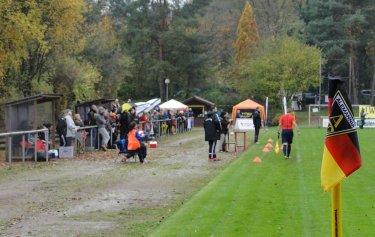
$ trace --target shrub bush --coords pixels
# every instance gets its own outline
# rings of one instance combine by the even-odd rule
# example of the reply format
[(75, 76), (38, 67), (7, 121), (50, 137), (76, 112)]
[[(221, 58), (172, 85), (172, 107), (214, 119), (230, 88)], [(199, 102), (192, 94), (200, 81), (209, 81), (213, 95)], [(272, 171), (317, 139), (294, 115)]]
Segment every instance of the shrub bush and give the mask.
[(271, 124), (271, 126), (278, 126), (280, 117), (282, 116), (282, 113), (277, 113), (273, 118)]

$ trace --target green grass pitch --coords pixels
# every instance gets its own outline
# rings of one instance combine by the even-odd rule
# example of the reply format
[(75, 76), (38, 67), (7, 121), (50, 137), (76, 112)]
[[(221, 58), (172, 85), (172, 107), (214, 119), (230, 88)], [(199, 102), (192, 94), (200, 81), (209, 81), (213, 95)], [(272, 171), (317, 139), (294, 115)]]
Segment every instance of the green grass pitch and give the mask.
[[(277, 156), (273, 151), (263, 154), (262, 149), (267, 142), (268, 138), (276, 139), (274, 128), (262, 134), (261, 145), (252, 146), (206, 186), (196, 194), (173, 215), (157, 228), (150, 236), (158, 236), (271, 236), (300, 237), (331, 236), (331, 192), (324, 193), (320, 185), (320, 172), (325, 134), (325, 129), (309, 128), (303, 128), (299, 137), (295, 136), (292, 152), (292, 159), (284, 160), (281, 149)], [(358, 131), (359, 140), (362, 157), (362, 168), (347, 178), (342, 184), (343, 228), (343, 236), (373, 236), (375, 232), (375, 166), (373, 138), (375, 130), (365, 129)], [(257, 155), (262, 159), (261, 163), (251, 162)]]

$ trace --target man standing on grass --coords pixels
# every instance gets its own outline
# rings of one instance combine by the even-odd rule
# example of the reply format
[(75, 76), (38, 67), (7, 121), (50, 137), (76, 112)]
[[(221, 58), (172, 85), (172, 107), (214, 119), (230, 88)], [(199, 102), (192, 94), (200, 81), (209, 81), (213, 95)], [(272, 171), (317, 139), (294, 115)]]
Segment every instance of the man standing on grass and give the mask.
[(207, 114), (205, 120), (203, 124), (205, 133), (205, 141), (208, 141), (209, 145), (209, 156), (208, 160), (211, 161), (216, 161), (221, 160), (216, 157), (216, 153), (215, 151), (217, 140), (220, 140), (220, 136), (221, 126), (220, 119), (217, 113), (217, 109), (214, 105), (209, 112)]
[(258, 140), (260, 128), (261, 126), (261, 120), (260, 109), (258, 105), (253, 113), (252, 118), (253, 118), (253, 122), (255, 129), (254, 138), (254, 142), (255, 144), (259, 144)]
[(290, 159), (291, 145), (293, 141), (293, 126), (297, 131), (299, 135), (299, 129), (296, 123), (295, 117), (292, 114), (292, 109), (289, 108), (287, 114), (281, 116), (279, 122), (278, 131), (278, 135), (280, 135), (280, 131), (282, 128), (282, 134), (281, 132), (282, 138), (283, 150), (284, 158), (286, 159)]
[(367, 113), (364, 109), (363, 107), (360, 113), (361, 121), (361, 123), (359, 127), (360, 127), (362, 130), (365, 124), (365, 121)]

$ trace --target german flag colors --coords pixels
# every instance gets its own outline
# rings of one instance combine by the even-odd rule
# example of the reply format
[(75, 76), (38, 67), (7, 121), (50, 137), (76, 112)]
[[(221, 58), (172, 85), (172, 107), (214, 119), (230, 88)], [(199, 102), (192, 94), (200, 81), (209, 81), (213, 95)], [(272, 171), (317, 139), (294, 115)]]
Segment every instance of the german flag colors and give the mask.
[(329, 124), (326, 137), (321, 170), (321, 181), (324, 191), (329, 191), (334, 186), (339, 183), (355, 171), (361, 167), (361, 159), (355, 122), (352, 107), (343, 88), (343, 82), (339, 80), (334, 79), (329, 81)]

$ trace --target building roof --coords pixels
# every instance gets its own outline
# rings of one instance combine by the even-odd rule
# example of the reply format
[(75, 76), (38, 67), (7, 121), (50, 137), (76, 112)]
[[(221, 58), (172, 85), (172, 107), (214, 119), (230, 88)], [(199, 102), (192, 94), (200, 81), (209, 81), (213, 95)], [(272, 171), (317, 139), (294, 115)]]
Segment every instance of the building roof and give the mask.
[(36, 101), (38, 104), (51, 101), (57, 100), (61, 98), (62, 96), (62, 94), (36, 94), (38, 95), (34, 95), (10, 101), (4, 104), (7, 106), (17, 105), (19, 104), (28, 103), (34, 101)]
[(194, 96), (192, 97), (187, 99), (183, 101), (183, 103), (189, 105), (189, 104), (191, 105), (195, 103), (203, 104), (207, 106), (212, 106), (216, 104), (203, 98), (198, 96)]

